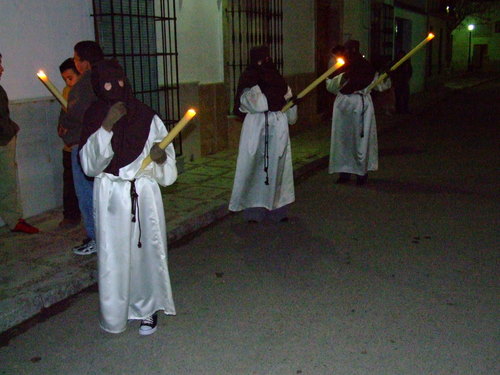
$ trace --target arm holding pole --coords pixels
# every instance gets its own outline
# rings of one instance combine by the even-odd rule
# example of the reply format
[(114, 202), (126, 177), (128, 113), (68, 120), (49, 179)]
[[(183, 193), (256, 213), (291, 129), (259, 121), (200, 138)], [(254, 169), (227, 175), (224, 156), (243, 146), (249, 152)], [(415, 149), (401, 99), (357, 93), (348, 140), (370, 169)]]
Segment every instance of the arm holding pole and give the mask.
[[(193, 109), (189, 109), (183, 117), (167, 135), (158, 145), (163, 151), (174, 139), (187, 124), (196, 114), (196, 111)], [(139, 172), (143, 171), (153, 160), (149, 154), (143, 161), (140, 168)]]
[(435, 36), (433, 33), (429, 33), (427, 37), (420, 43), (414, 48), (404, 56), (396, 63), (390, 68), (388, 72), (384, 72), (384, 73), (380, 75), (378, 79), (368, 86), (367, 91), (370, 91), (388, 77), (388, 73), (395, 70), (408, 59), (425, 45), (432, 40)]

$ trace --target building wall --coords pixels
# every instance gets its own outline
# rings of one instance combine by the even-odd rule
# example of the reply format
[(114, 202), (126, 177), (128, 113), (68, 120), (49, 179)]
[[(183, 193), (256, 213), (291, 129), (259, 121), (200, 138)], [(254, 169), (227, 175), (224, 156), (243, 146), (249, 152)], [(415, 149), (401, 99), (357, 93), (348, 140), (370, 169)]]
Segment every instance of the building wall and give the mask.
[(370, 36), (371, 24), (370, 18), (371, 10), (371, 0), (349, 0), (344, 2), (343, 38), (342, 43), (350, 39), (354, 39), (360, 41), (360, 52), (369, 59)]
[[(9, 94), (12, 118), (21, 126), (18, 142), (18, 159), (20, 187), (25, 217), (29, 217), (62, 205), (62, 165), (61, 156), (62, 142), (55, 133), (59, 107), (36, 77), (36, 72), (42, 68), (58, 88), (62, 89), (64, 85), (59, 75), (58, 66), (66, 58), (72, 56), (74, 44), (81, 40), (91, 40), (95, 39), (92, 12), (92, 0), (24, 0), (20, 1), (1, 1), (0, 46), (5, 72), (0, 82)], [(183, 132), (183, 152), (187, 160), (218, 151), (234, 144), (239, 135), (239, 127), (230, 128), (227, 119), (227, 98), (224, 89), (222, 0), (175, 0), (177, 13), (177, 33), (181, 111), (193, 106), (203, 110)], [(309, 0), (297, 0), (291, 3), (284, 3), (284, 73), (300, 91), (314, 71), (314, 2)], [(305, 116), (312, 111), (307, 103), (302, 112)]]
[(9, 95), (11, 115), (21, 128), (18, 138), (17, 150), (18, 173), (24, 216), (29, 217), (62, 205), (62, 142), (56, 134), (56, 125), (60, 108), (34, 74), (42, 68), (58, 88), (62, 89), (64, 85), (59, 73), (58, 67), (61, 62), (72, 55), (74, 43), (84, 39), (94, 39), (93, 22), (91, 18), (91, 1), (73, 0), (25, 0), (21, 1), (0, 1), (0, 21), (0, 51), (5, 71), (0, 82)]
[(283, 47), (284, 69), (284, 75), (290, 75), (315, 72), (315, 13), (313, 0), (295, 0), (293, 1), (287, 1), (283, 2), (283, 31), (284, 43)]
[[(395, 7), (393, 16), (410, 20), (412, 25), (411, 34), (411, 44), (413, 47), (419, 44), (428, 34), (427, 16), (426, 15)], [(411, 62), (413, 70), (412, 78), (410, 82), (410, 89), (412, 93), (418, 92), (424, 90), (425, 85), (426, 65), (427, 58), (425, 49), (429, 47), (423, 47), (422, 50), (414, 54), (411, 58)]]
[(217, 82), (223, 82), (224, 78), (223, 67), (223, 45), (222, 18), (223, 10), (221, 1), (193, 0), (177, 0), (177, 33), (179, 72), (179, 81), (183, 83), (186, 82), (198, 81), (202, 84)]
[[(452, 69), (457, 72), (462, 71), (466, 71), (468, 67), (469, 36), (469, 32), (467, 28), (467, 24), (472, 24), (477, 25), (471, 34), (471, 57), (474, 57), (474, 46), (481, 45), (486, 45), (488, 52), (483, 62), (481, 71), (500, 71), (500, 32), (495, 32), (495, 22), (500, 22), (500, 3), (497, 2), (491, 12), (485, 15), (485, 19), (480, 19), (476, 17), (469, 17), (452, 32), (453, 42)], [(477, 65), (476, 61), (473, 62)]]

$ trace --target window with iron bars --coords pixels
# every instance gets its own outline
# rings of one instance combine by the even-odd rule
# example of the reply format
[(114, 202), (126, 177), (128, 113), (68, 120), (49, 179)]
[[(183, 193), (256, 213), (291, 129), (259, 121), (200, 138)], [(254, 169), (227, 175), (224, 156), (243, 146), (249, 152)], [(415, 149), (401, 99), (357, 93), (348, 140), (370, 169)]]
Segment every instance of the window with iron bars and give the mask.
[[(178, 60), (176, 26), (176, 15), (175, 0), (93, 0), (93, 10), (96, 38), (102, 49), (106, 58), (116, 58), (123, 67), (137, 98), (155, 110), (169, 129), (180, 119), (178, 72)], [(175, 149), (178, 154), (182, 154), (182, 143), (179, 135), (175, 142)]]
[(283, 72), (283, 0), (228, 0), (224, 1), (225, 17), (224, 25), (225, 45), (225, 80), (230, 92), (229, 114), (233, 108), (235, 95), (239, 78), (242, 72), (249, 63), (249, 52), (252, 47), (260, 45), (268, 45), (274, 62), (281, 73)]

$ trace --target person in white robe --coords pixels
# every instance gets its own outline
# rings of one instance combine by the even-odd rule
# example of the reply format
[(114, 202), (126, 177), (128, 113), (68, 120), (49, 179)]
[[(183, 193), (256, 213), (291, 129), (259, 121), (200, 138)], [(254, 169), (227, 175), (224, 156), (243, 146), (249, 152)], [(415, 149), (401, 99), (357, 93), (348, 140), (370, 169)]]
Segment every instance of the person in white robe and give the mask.
[(240, 137), (239, 150), (233, 188), (228, 210), (235, 211), (244, 210), (244, 219), (250, 222), (260, 222), (267, 217), (274, 221), (287, 221), (287, 207), (295, 200), (291, 149), (288, 125), (297, 122), (297, 106), (293, 107), (285, 113), (280, 111), (288, 99), (292, 98), (292, 93), (270, 59), (268, 47), (261, 46), (251, 49), (251, 63), (240, 79), (237, 97), (237, 110), (245, 116)]
[[(177, 172), (174, 147), (170, 144), (164, 152), (157, 145), (167, 134), (167, 129), (159, 117), (149, 108), (135, 99), (121, 67), (116, 62), (104, 61), (96, 66), (92, 73), (92, 83), (99, 99), (86, 112), (80, 152), (80, 161), (87, 176), (94, 177), (94, 207), (98, 261), (100, 312), (100, 325), (106, 332), (119, 333), (125, 331), (128, 320), (141, 320), (139, 333), (143, 335), (154, 333), (157, 327), (157, 311), (161, 310), (168, 315), (176, 315), (167, 263), (167, 238), (163, 202), (158, 184), (165, 186), (172, 184), (177, 179)], [(151, 153), (153, 161), (143, 172), (139, 172), (143, 160)]]
[[(352, 40), (345, 42), (346, 65), (338, 70), (333, 78), (326, 80), (326, 86), (328, 91), (336, 95), (333, 107), (330, 153), (328, 170), (330, 174), (339, 173), (338, 183), (345, 183), (349, 181), (351, 174), (357, 175), (357, 184), (362, 185), (366, 183), (369, 171), (376, 171), (378, 167), (378, 146), (375, 113), (371, 96), (367, 88), (377, 77), (376, 71), (362, 56), (359, 52), (359, 42)], [(379, 85), (379, 90), (386, 89)]]

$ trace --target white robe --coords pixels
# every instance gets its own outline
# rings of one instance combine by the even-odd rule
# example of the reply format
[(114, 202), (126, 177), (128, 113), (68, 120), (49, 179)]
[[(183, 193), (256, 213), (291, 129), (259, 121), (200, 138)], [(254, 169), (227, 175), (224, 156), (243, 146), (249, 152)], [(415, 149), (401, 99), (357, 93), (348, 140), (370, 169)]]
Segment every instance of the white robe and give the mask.
[[(336, 95), (333, 107), (332, 126), (329, 165), (329, 173), (350, 173), (358, 175), (364, 175), (369, 171), (374, 171), (378, 169), (378, 148), (376, 124), (374, 108), (370, 93), (365, 89), (347, 95), (340, 93), (343, 72), (332, 79), (326, 79), (326, 86), (328, 91)], [(381, 91), (387, 88), (379, 84), (376, 89)]]
[[(135, 161), (119, 170), (119, 177), (103, 172), (114, 155), (111, 144), (112, 133), (101, 128), (90, 136), (80, 152), (82, 168), (87, 175), (95, 177), (94, 188), (94, 211), (98, 260), (100, 311), (100, 324), (103, 329), (112, 333), (119, 333), (125, 330), (128, 319), (143, 319), (159, 310), (163, 310), (165, 314), (172, 315), (176, 313), (173, 300), (167, 263), (167, 247), (166, 228), (162, 198), (158, 184), (165, 186), (172, 184), (177, 178), (175, 152), (172, 144), (167, 147), (167, 160), (162, 166), (153, 162), (137, 177), (143, 159), (148, 155), (153, 143), (160, 142), (168, 133), (159, 117), (155, 116), (152, 121), (149, 135), (142, 153)], [(134, 224), (131, 220), (131, 182), (134, 178), (138, 201), (138, 219)], [(138, 248), (139, 234), (142, 247)]]
[[(236, 170), (232, 193), (228, 210), (237, 211), (254, 207), (261, 207), (271, 210), (276, 209), (291, 203), (295, 200), (291, 148), (290, 144), (288, 124), (294, 124), (297, 119), (297, 106), (292, 107), (285, 114), (280, 111), (268, 112), (268, 106), (267, 99), (258, 85), (244, 91), (240, 99), (240, 110), (246, 114), (241, 131)], [(268, 169), (269, 185), (265, 185), (266, 175), (264, 170), (265, 156), (265, 112), (268, 113), (269, 155), (269, 164)], [(291, 98), (291, 91), (289, 87), (285, 99)]]

